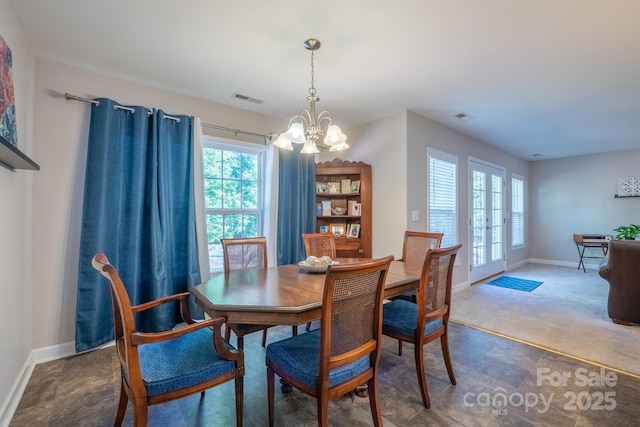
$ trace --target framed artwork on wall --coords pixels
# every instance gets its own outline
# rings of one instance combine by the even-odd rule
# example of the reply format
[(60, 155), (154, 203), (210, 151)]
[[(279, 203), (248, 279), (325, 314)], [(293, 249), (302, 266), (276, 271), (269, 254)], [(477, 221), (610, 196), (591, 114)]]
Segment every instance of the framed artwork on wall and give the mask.
[(12, 77), (12, 58), (11, 51), (2, 37), (0, 35), (0, 136), (11, 144), (17, 146), (16, 118), (15, 105), (15, 98)]

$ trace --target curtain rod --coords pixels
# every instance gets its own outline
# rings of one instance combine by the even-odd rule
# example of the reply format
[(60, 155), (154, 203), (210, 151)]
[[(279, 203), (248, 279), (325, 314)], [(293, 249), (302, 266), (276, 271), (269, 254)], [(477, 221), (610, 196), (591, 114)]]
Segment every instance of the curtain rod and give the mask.
[[(234, 129), (222, 126), (204, 123), (201, 123), (201, 126), (229, 132), (233, 132), (236, 136), (240, 134), (250, 135), (260, 137), (268, 138), (269, 135), (240, 130), (241, 129)], [(81, 97), (67, 93), (65, 93), (65, 100), (74, 100), (99, 105), (99, 101), (94, 99), (86, 98)], [(120, 106), (116, 106), (116, 108), (124, 109), (129, 111), (133, 111), (133, 109), (128, 107)], [(167, 115), (164, 115), (165, 118), (171, 119), (179, 121), (179, 118)]]

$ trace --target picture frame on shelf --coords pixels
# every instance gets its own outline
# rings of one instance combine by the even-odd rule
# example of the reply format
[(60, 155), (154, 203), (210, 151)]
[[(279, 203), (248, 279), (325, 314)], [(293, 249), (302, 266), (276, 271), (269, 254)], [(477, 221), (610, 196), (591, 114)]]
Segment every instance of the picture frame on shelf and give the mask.
[(329, 182), (327, 183), (328, 187), (328, 193), (331, 194), (340, 194), (341, 189), (340, 186), (340, 182)]
[(351, 180), (351, 185), (350, 192), (353, 193), (359, 194), (360, 192), (360, 180), (353, 180), (352, 182)]
[(334, 235), (334, 237), (344, 237), (346, 236), (347, 228), (347, 224), (345, 223), (332, 223), (334, 224), (330, 224), (330, 233)]
[(341, 182), (341, 193), (343, 194), (347, 194), (351, 193), (351, 180), (349, 179), (342, 179)]
[(322, 216), (331, 216), (331, 200), (322, 200), (321, 205), (322, 203), (322, 213), (321, 211)]
[(316, 193), (321, 194), (329, 193), (328, 192), (328, 186), (326, 182), (316, 182)]
[(322, 233), (328, 233), (329, 231), (329, 226), (327, 225), (321, 225), (319, 228), (319, 232)]
[(361, 225), (359, 224), (354, 223), (348, 225), (347, 234), (346, 238), (359, 238), (360, 230)]

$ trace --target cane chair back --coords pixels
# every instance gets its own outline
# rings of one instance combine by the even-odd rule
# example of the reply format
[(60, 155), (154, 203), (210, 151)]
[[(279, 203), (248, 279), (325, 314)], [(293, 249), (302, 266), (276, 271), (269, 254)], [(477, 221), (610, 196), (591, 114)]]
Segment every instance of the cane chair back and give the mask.
[(427, 251), (430, 249), (440, 248), (443, 236), (443, 233), (422, 232), (410, 231), (405, 231), (403, 247), (402, 261), (413, 264), (422, 265), (426, 257)]
[(315, 256), (319, 258), (323, 256), (328, 256), (332, 259), (336, 259), (336, 250), (335, 239), (333, 235), (329, 233), (306, 233), (301, 235), (304, 242), (306, 254), (307, 257), (311, 256)]
[(223, 248), (224, 262), (224, 272), (227, 273), (231, 271), (268, 268), (267, 242), (265, 237), (256, 237), (254, 238), (245, 238), (221, 239)]

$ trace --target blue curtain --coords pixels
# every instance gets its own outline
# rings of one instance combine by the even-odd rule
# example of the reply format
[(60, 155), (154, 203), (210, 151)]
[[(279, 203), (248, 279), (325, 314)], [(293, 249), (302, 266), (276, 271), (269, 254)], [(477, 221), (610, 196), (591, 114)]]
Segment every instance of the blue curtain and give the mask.
[(316, 221), (315, 196), (315, 168), (314, 155), (300, 153), (302, 144), (294, 144), (294, 151), (279, 150), (279, 189), (278, 198), (277, 261), (278, 265), (295, 263), (306, 258), (304, 246), (301, 234), (315, 232)]
[[(76, 352), (87, 350), (113, 340), (113, 318), (110, 293), (105, 279), (90, 264), (95, 252), (103, 251), (118, 270), (127, 289), (132, 304), (139, 304), (164, 296), (184, 291), (200, 283), (193, 190), (193, 152), (192, 135), (193, 117), (177, 115), (178, 121), (165, 117), (164, 111), (135, 106), (133, 112), (118, 108), (113, 100), (101, 98), (98, 105), (92, 104), (82, 216), (76, 319)], [(167, 304), (136, 317), (137, 329), (149, 332), (165, 330), (174, 326), (179, 319), (178, 306)]]

